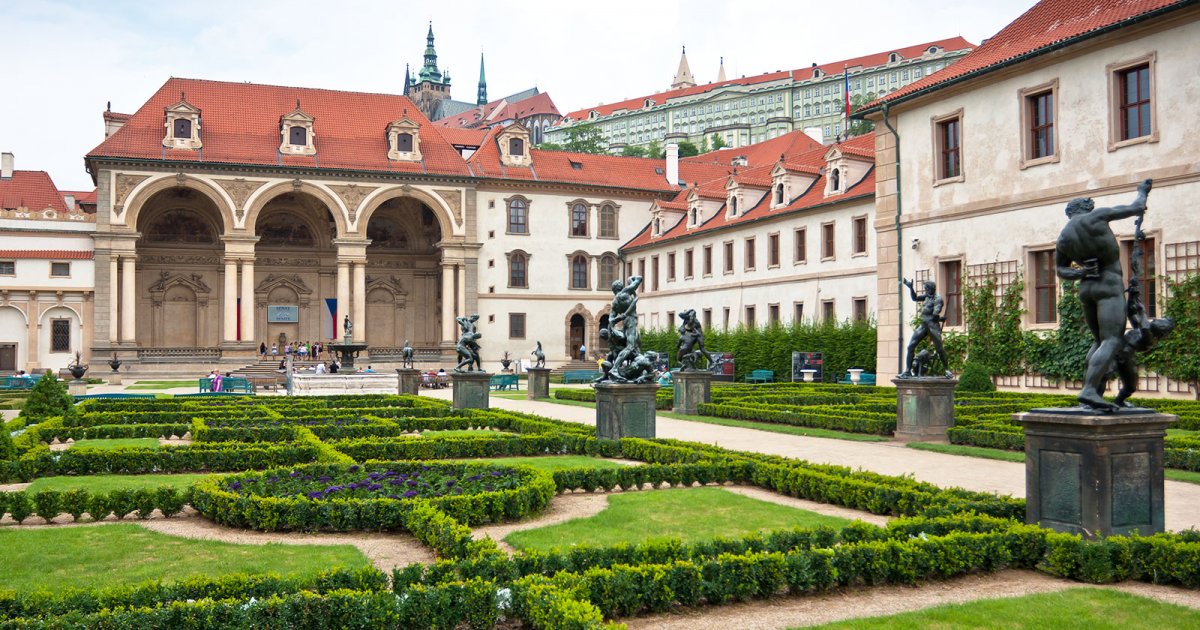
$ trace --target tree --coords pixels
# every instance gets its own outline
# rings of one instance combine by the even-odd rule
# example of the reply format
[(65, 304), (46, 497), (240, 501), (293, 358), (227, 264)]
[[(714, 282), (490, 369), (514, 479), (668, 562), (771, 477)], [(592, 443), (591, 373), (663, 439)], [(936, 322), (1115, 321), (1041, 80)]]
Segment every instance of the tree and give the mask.
[[(857, 136), (872, 132), (874, 129), (874, 123), (867, 120), (855, 120), (853, 118), (847, 128), (847, 136)], [(853, 95), (851, 98), (851, 113), (860, 109), (873, 99), (863, 95)]]
[(679, 157), (687, 157), (699, 155), (700, 151), (694, 144), (689, 141), (683, 141), (679, 143)]
[(539, 149), (547, 151), (563, 151), (567, 150), (560, 144), (546, 142), (535, 146)]
[(66, 414), (73, 409), (73, 400), (63, 385), (51, 371), (47, 371), (32, 389), (28, 398), (22, 407), (20, 416), (27, 419), (28, 423), (39, 422), (47, 418)]
[(621, 155), (627, 157), (647, 157), (647, 152), (646, 148), (636, 145), (626, 145), (622, 150)]
[(656, 140), (652, 140), (646, 147), (646, 153), (647, 157), (658, 159), (665, 159), (665, 151), (660, 143)]
[(710, 152), (709, 139), (707, 136), (702, 137), (702, 142), (699, 148), (699, 153), (706, 153)]
[(1158, 343), (1154, 351), (1145, 356), (1144, 364), (1159, 374), (1169, 378), (1190, 383), (1200, 392), (1200, 379), (1200, 275), (1193, 274), (1178, 282), (1169, 281), (1169, 296), (1164, 303), (1163, 316), (1171, 319), (1175, 325), (1173, 332)]
[(564, 128), (562, 147), (564, 151), (598, 154), (607, 154), (607, 145), (600, 129), (594, 124), (579, 124)]
[(724, 148), (728, 146), (724, 140), (719, 134), (713, 133), (711, 136), (711, 147), (713, 151), (718, 150)]

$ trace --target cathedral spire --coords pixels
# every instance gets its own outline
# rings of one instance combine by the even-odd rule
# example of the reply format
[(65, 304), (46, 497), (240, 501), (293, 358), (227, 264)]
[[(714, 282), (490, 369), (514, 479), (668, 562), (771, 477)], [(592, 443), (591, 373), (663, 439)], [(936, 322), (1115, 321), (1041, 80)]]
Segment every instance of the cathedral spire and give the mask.
[(677, 89), (691, 87), (695, 86), (696, 84), (690, 71), (686, 55), (686, 46), (684, 46), (682, 52), (677, 72), (671, 85), (671, 89)]
[(720, 63), (719, 70), (716, 82), (721, 83), (727, 80), (723, 62), (723, 55), (720, 59)]
[(402, 93), (405, 97), (408, 95), (411, 81), (410, 66), (406, 62), (406, 72), (404, 78)]
[(441, 82), (442, 76), (437, 66), (437, 54), (434, 45), (434, 35), (432, 29), (431, 21), (427, 35), (427, 45), (424, 55), (424, 64), (419, 74), (420, 81), (428, 81)]
[(478, 86), (477, 105), (483, 105), (488, 102), (486, 81), (484, 67), (484, 56), (481, 52), (480, 70)]

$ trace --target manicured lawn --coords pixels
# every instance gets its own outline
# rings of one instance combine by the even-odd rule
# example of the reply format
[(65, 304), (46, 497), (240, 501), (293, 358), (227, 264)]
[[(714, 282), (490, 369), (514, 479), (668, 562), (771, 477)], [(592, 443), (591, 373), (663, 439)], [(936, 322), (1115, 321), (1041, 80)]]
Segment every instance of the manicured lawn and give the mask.
[[(906, 445), (910, 448), (947, 454), (991, 459), (1014, 462), (1025, 462), (1025, 456), (1023, 452), (1010, 451), (999, 449), (948, 444), (942, 444), (915, 442)], [(1189, 471), (1168, 468), (1164, 470), (1165, 479), (1200, 484), (1200, 472)]]
[(76, 441), (71, 448), (78, 449), (100, 449), (105, 450), (126, 447), (148, 448), (159, 449), (159, 442), (157, 438), (125, 438), (121, 439), (89, 439)]
[(33, 481), (27, 491), (56, 490), (67, 490), (81, 488), (94, 492), (110, 492), (117, 489), (132, 488), (156, 488), (162, 485), (169, 485), (182, 489), (207, 476), (207, 474), (184, 473), (180, 474), (113, 475), (75, 476), (58, 476), (38, 478)]
[(126, 390), (154, 390), (185, 387), (198, 387), (199, 379), (191, 379), (189, 380), (140, 380), (131, 385), (125, 387)]
[(1180, 429), (1167, 429), (1166, 431), (1168, 436), (1181, 437), (1200, 437), (1200, 431)]
[(286, 545), (282, 544), (245, 545), (180, 538), (151, 532), (135, 524), (108, 524), (94, 526), (30, 529), (0, 528), (0, 549), (4, 549), (5, 570), (0, 572), (0, 589), (30, 590), (35, 589), (57, 590), (70, 587), (109, 587), (151, 580), (176, 581), (195, 575), (217, 576), (237, 572), (276, 572), (281, 574), (314, 573), (337, 567), (355, 568), (368, 565), (368, 560), (353, 546)]
[(863, 442), (880, 442), (889, 441), (888, 437), (876, 435), (844, 432), (825, 429), (804, 427), (784, 424), (750, 421), (695, 415), (687, 415), (661, 410), (656, 413), (662, 416), (681, 420), (733, 427), (753, 429), (762, 431), (802, 436), (836, 439)]
[(843, 527), (850, 521), (746, 497), (717, 487), (645, 491), (608, 495), (609, 507), (596, 515), (542, 528), (513, 532), (504, 540), (518, 549), (547, 549), (581, 543), (592, 545), (609, 545), (639, 542), (654, 538), (679, 538), (685, 541), (697, 541), (723, 536), (733, 537), (767, 529), (821, 526)]
[(1115, 591), (1091, 588), (1074, 588), (1060, 592), (946, 605), (895, 615), (852, 620), (818, 626), (822, 629), (843, 629), (936, 630), (958, 628), (1016, 630), (1020, 629), (1041, 630), (1086, 628), (1090, 630), (1124, 630), (1132, 628), (1200, 628), (1200, 611)]
[(601, 469), (621, 468), (624, 464), (587, 456), (566, 455), (564, 456), (512, 457), (471, 459), (467, 461), (485, 461), (495, 463), (499, 465), (525, 465), (544, 471), (551, 472), (562, 469), (587, 467)]

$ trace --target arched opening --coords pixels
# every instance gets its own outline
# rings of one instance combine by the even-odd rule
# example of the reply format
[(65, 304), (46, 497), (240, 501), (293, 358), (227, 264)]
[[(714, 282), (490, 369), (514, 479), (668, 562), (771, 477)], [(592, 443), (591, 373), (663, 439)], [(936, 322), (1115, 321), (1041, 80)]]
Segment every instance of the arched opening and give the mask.
[(834, 168), (832, 172), (831, 181), (832, 191), (838, 191), (840, 187), (840, 173), (839, 169)]
[[(153, 194), (141, 207), (136, 226), (142, 236), (136, 245), (137, 269), (134, 291), (137, 328), (136, 343), (141, 347), (180, 348), (217, 347), (221, 342), (222, 300), (221, 294), (224, 247), (221, 240), (224, 221), (220, 210), (208, 196), (199, 191), (184, 187), (171, 187)], [(216, 286), (210, 301), (205, 290)]]
[(24, 314), (17, 307), (5, 306), (0, 308), (0, 373), (8, 374), (20, 369), (27, 369), (26, 344), (28, 337), (28, 332)]
[(71, 309), (63, 306), (56, 306), (43, 313), (40, 320), (38, 362), (40, 367), (55, 370), (64, 368), (73, 360), (75, 351), (81, 351), (83, 345), (81, 320), (78, 313)]
[(570, 317), (569, 324), (569, 342), (567, 350), (567, 355), (573, 359), (584, 359), (588, 358), (580, 351), (581, 346), (584, 346), (586, 338), (586, 319), (579, 313), (575, 313)]
[[(596, 349), (599, 354), (607, 354), (609, 347), (609, 342), (597, 335)], [(609, 316), (608, 313), (601, 315), (598, 321), (598, 330), (606, 329), (609, 325)]]
[(440, 274), (440, 251), (437, 244), (442, 238), (442, 231), (434, 210), (418, 199), (410, 197), (397, 197), (384, 202), (372, 212), (366, 226), (366, 236), (371, 242), (367, 249), (367, 339), (374, 351), (386, 353), (388, 348), (399, 349), (406, 339), (416, 349), (435, 349), (440, 341), (440, 301), (438, 297)]
[(255, 245), (254, 294), (254, 330), (259, 339), (246, 339), (256, 346), (260, 343), (283, 345), (290, 342), (311, 343), (330, 340), (340, 336), (340, 325), (335, 322), (337, 287), (337, 247), (332, 243), (338, 232), (333, 213), (324, 200), (306, 192), (291, 191), (277, 195), (266, 202), (256, 216), (253, 228), (258, 240)]

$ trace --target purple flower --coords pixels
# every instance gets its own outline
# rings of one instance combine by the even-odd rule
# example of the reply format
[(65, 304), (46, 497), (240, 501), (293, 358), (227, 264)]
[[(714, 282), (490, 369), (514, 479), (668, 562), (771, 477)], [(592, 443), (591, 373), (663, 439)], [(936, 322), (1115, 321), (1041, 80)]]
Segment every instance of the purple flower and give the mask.
[(377, 484), (371, 484), (367, 486), (367, 489), (371, 491), (376, 491), (381, 489), (383, 485)]
[(456, 482), (456, 481), (452, 479), (446, 481), (445, 484), (447, 488), (450, 488), (454, 486)]
[(403, 496), (406, 498), (411, 498), (417, 496), (418, 492), (415, 490), (410, 490), (405, 492)]
[(478, 481), (482, 478), (482, 474), (478, 474), (470, 476), (465, 480), (469, 481)]
[(236, 481), (234, 481), (229, 484), (229, 489), (234, 491), (238, 490), (242, 487), (240, 482)]
[(504, 474), (500, 471), (494, 470), (489, 473), (493, 477), (498, 477), (503, 475)]
[(297, 478), (302, 476), (302, 473), (298, 471), (293, 471), (289, 476), (293, 478)]
[(418, 484), (418, 482), (414, 480), (408, 480), (405, 484), (409, 487), (416, 487)]
[(332, 479), (331, 477), (327, 475), (323, 475), (318, 479), (319, 481), (327, 483), (331, 481)]
[(322, 491), (315, 491), (313, 492), (309, 492), (306, 496), (310, 499), (319, 499), (324, 496)]
[(388, 481), (388, 483), (393, 486), (397, 486), (404, 485), (403, 481), (399, 479), (392, 479)]
[(351, 465), (348, 469), (349, 472), (356, 472), (358, 471), (360, 467), (356, 464), (357, 465)]

